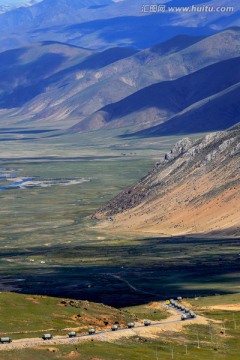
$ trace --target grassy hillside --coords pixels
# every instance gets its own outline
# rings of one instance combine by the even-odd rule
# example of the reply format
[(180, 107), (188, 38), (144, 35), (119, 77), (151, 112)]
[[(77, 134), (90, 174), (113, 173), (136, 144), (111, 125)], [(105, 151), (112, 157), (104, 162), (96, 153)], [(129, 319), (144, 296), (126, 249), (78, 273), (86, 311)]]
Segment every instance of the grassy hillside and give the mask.
[(45, 296), (29, 295), (1, 292), (0, 295), (0, 337), (9, 334), (13, 339), (33, 337), (41, 336), (43, 332), (50, 332), (56, 335), (62, 334), (65, 335), (72, 329), (80, 333), (87, 333), (89, 328), (94, 327), (97, 331), (105, 330), (109, 330), (113, 324), (118, 323), (119, 326), (126, 327), (128, 321), (140, 321), (144, 319), (159, 320), (166, 318), (169, 314), (161, 307), (151, 306), (151, 304), (130, 308), (118, 309), (101, 304), (86, 301), (57, 298)]
[(133, 316), (129, 313), (124, 312), (102, 304), (92, 303), (85, 301), (81, 301), (66, 299), (61, 299), (44, 296), (25, 295), (12, 293), (2, 293), (0, 295), (0, 337), (8, 334), (14, 339), (30, 337), (41, 337), (42, 333), (50, 332), (55, 335), (60, 334), (66, 335), (72, 329), (81, 333), (87, 333), (89, 327), (94, 327), (99, 330), (109, 328), (116, 322), (124, 326), (128, 320), (132, 320)]
[[(14, 351), (0, 351), (0, 360), (26, 360), (31, 359), (42, 360), (65, 359), (93, 360), (97, 359), (106, 360), (133, 360), (144, 359), (142, 360), (158, 359), (169, 360), (173, 357), (182, 360), (188, 357), (195, 360), (200, 360), (212, 358), (222, 360), (237, 360), (238, 358), (240, 347), (239, 337), (240, 333), (240, 314), (239, 310), (240, 302), (240, 295), (231, 295), (215, 296), (206, 298), (186, 299), (183, 302), (200, 314), (207, 317), (209, 321), (208, 325), (187, 325), (183, 328), (180, 326), (173, 326), (164, 330), (149, 332), (140, 332), (136, 331), (136, 335), (128, 338), (115, 340), (114, 342), (99, 342), (94, 340), (76, 345), (61, 346), (51, 345)], [(81, 309), (71, 309), (71, 307), (59, 307), (58, 303), (63, 300), (58, 299), (39, 297), (34, 296), (31, 301), (23, 295), (9, 294), (1, 294), (0, 303), (3, 311), (7, 309), (5, 301), (10, 301), (16, 303), (17, 309), (22, 311), (23, 316), (28, 320), (30, 312), (28, 306), (35, 306), (36, 317), (33, 321), (36, 327), (37, 322), (41, 321), (39, 308), (41, 308), (43, 319), (48, 316), (50, 319), (55, 316), (52, 312), (61, 310), (61, 314), (72, 316), (71, 311), (77, 310), (84, 314), (88, 312)], [(119, 313), (115, 310), (95, 304), (88, 304), (91, 315), (99, 317), (103, 311)], [(128, 308), (128, 311), (134, 311), (142, 314), (146, 309), (146, 307)], [(12, 314), (7, 312), (3, 315), (5, 321), (12, 321)], [(217, 310), (213, 307), (221, 305), (225, 310)], [(226, 309), (232, 305), (236, 308), (229, 310)], [(16, 319), (14, 326), (19, 326)], [(125, 309), (120, 313), (125, 315)], [(33, 300), (42, 304), (33, 303)], [(18, 318), (17, 311), (14, 315)], [(21, 333), (21, 337), (26, 335)]]

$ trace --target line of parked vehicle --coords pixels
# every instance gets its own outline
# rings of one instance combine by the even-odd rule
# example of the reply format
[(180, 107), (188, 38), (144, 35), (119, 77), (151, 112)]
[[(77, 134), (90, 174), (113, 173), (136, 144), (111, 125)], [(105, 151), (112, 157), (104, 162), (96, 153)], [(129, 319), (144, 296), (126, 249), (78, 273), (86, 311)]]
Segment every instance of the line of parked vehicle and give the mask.
[[(0, 343), (3, 344), (11, 343), (12, 341), (13, 340), (9, 337), (0, 337)], [(78, 336), (76, 332), (74, 331), (72, 331), (68, 333), (68, 337), (71, 338), (86, 336), (87, 334), (80, 335)], [(51, 340), (53, 339), (53, 335), (49, 333), (47, 333), (42, 335), (42, 339), (45, 340)], [(92, 335), (97, 334), (96, 330), (93, 328), (91, 328), (88, 330), (88, 335)], [(122, 328), (115, 324), (111, 326), (111, 331), (116, 331)], [(128, 329), (134, 328), (135, 327), (135, 323), (133, 322), (129, 322), (127, 326)], [(144, 326), (149, 326), (151, 325), (151, 321), (147, 320), (144, 321)], [(106, 332), (108, 331), (103, 331)]]
[[(192, 311), (180, 304), (181, 298), (178, 298), (178, 300), (171, 299), (166, 301), (166, 305), (174, 309), (180, 313), (181, 315), (181, 320), (186, 320), (197, 317), (196, 316), (196, 314)], [(97, 334), (96, 329), (92, 328), (88, 329), (88, 334), (76, 335), (78, 334), (74, 331), (69, 332), (68, 335), (69, 338), (82, 337), (84, 336)], [(0, 337), (0, 344), (8, 344), (12, 342), (12, 338), (6, 336), (4, 337)], [(45, 340), (51, 340), (53, 339), (53, 335), (49, 333), (47, 333), (42, 335), (42, 339)], [(122, 329), (123, 331), (123, 328), (121, 328), (116, 324), (112, 325), (110, 332), (111, 331), (116, 331)], [(130, 322), (127, 324), (127, 328), (130, 329), (135, 327), (135, 323), (134, 322)], [(149, 326), (151, 325), (151, 321), (149, 320), (145, 320), (143, 324), (145, 326)], [(109, 330), (105, 331), (99, 333), (102, 333), (109, 332)], [(153, 325), (157, 325), (159, 324), (155, 324)], [(139, 327), (141, 326), (136, 326)]]
[(181, 298), (178, 298), (178, 300), (171, 299), (166, 301), (166, 304), (170, 307), (174, 308), (174, 309), (179, 311), (181, 314), (181, 321), (193, 318), (197, 317), (196, 316), (196, 314), (191, 310), (186, 307), (185, 307), (178, 301), (181, 301)]

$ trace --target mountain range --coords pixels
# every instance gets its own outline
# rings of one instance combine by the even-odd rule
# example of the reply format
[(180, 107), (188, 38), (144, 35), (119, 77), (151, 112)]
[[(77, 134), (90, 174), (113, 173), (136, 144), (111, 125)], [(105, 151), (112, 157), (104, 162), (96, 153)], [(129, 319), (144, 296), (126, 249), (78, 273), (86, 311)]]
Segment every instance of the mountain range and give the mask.
[(240, 186), (240, 170), (239, 166), (240, 144), (240, 122), (235, 126), (227, 131), (212, 133), (198, 140), (187, 138), (180, 140), (154, 167), (145, 178), (122, 192), (116, 197), (106, 204), (94, 215), (95, 219), (102, 220), (100, 227), (106, 228), (111, 231), (151, 233), (173, 235), (202, 233), (240, 236), (240, 224), (239, 220), (240, 204), (239, 200)]
[[(238, 0), (232, 0), (230, 5), (234, 8), (234, 12), (209, 12), (203, 16), (203, 12), (184, 12), (146, 13), (142, 12), (142, 6), (146, 4), (146, 0), (124, 0), (120, 2), (115, 2), (111, 0), (44, 0), (31, 6), (18, 8), (0, 15), (0, 47), (2, 51), (28, 44), (47, 40), (58, 41), (93, 49), (104, 49), (119, 46), (128, 46), (142, 49), (176, 36), (184, 34), (193, 35), (209, 35), (228, 27), (240, 25), (239, 18), (240, 5)], [(200, 0), (162, 0), (161, 4), (169, 6), (183, 6), (200, 5), (204, 2)], [(215, 7), (222, 6), (229, 6), (229, 0), (206, 0), (204, 4)]]
[[(212, 13), (204, 16), (199, 13), (181, 13), (145, 14), (141, 12), (141, 6), (146, 1), (128, 0), (117, 2), (109, 0), (85, 0), (80, 2), (76, 0), (44, 0), (31, 6), (21, 7), (0, 15), (0, 45), (4, 51), (0, 52), (0, 116), (6, 126), (17, 126), (57, 128), (66, 133), (91, 131), (103, 128), (120, 128), (123, 136), (151, 136), (208, 131), (225, 129), (239, 121), (239, 65), (240, 27), (225, 28), (232, 24), (238, 25), (239, 2), (233, 0), (234, 12), (224, 13)], [(228, 6), (229, 2), (212, 0), (206, 3), (213, 6)], [(203, 1), (184, 0), (181, 5), (206, 4)], [(162, 1), (170, 6), (180, 5), (177, 1)]]
[[(134, 125), (141, 128), (151, 124), (163, 122), (166, 124), (164, 134), (175, 134), (181, 132), (197, 132), (210, 131), (216, 128), (225, 128), (231, 126), (238, 121), (240, 114), (240, 93), (239, 89), (240, 81), (240, 58), (238, 57), (214, 64), (197, 71), (193, 73), (171, 81), (163, 81), (144, 88), (116, 103), (108, 105), (78, 124), (74, 126), (73, 130), (83, 131), (96, 129), (104, 127), (122, 127)], [(151, 128), (140, 132), (141, 135), (152, 134), (152, 133), (161, 135), (161, 125), (158, 125), (157, 130)], [(215, 79), (212, 82), (208, 79)], [(174, 125), (178, 126), (177, 130)]]
[[(136, 135), (152, 136), (177, 132), (183, 133), (221, 129), (225, 129), (238, 120), (239, 112), (238, 100), (239, 60), (240, 28), (233, 28), (205, 37), (182, 35), (141, 51), (130, 48), (112, 48), (102, 51), (90, 50), (67, 44), (47, 41), (0, 53), (0, 105), (3, 111), (10, 112), (12, 125), (22, 123), (29, 126), (56, 126), (68, 132), (92, 131), (104, 127), (123, 127)], [(206, 112), (209, 120), (205, 122)], [(210, 78), (217, 79), (209, 83)]]
[(42, 0), (5, 0), (7, 1), (1, 0), (0, 3), (0, 14), (3, 13), (5, 13), (12, 10), (17, 8), (22, 7), (32, 6), (41, 1)]

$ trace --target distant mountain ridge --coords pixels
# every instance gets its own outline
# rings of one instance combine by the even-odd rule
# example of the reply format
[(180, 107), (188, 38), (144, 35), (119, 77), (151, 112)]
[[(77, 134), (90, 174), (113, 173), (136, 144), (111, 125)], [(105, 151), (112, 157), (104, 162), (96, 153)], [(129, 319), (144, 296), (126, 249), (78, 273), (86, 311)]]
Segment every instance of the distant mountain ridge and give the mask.
[(240, 82), (230, 87), (191, 106), (174, 116), (166, 122), (125, 136), (138, 136), (149, 137), (158, 136), (164, 136), (196, 133), (197, 132), (205, 132), (219, 130), (223, 130), (237, 123), (240, 118)]
[[(100, 51), (95, 51), (64, 43), (46, 41), (0, 53), (0, 105), (3, 111), (11, 111), (11, 122), (16, 124), (26, 119), (28, 126), (34, 126), (36, 121), (48, 127), (52, 124), (70, 132), (92, 131), (104, 127), (129, 127), (128, 133), (135, 133), (146, 129), (146, 133), (140, 133), (140, 135), (152, 136), (171, 133), (171, 128), (166, 126), (174, 122), (173, 131), (184, 133), (191, 131), (207, 131), (206, 122), (210, 131), (215, 129), (217, 116), (221, 125), (220, 129), (225, 129), (236, 121), (239, 113), (237, 88), (230, 89), (239, 82), (238, 62), (240, 38), (240, 28), (232, 28), (208, 37), (179, 36), (145, 50), (139, 51), (135, 49), (119, 47)], [(207, 93), (209, 77), (216, 76), (223, 82)], [(210, 121), (205, 122), (207, 108), (212, 117)], [(159, 133), (151, 127), (164, 124)], [(191, 119), (199, 118), (194, 127)], [(231, 60), (236, 72), (231, 71)], [(221, 108), (217, 103), (221, 97)], [(234, 94), (233, 98), (229, 95), (231, 90)], [(222, 71), (214, 72), (213, 67)], [(186, 90), (189, 94), (185, 100)], [(215, 81), (209, 84), (214, 87)], [(195, 81), (187, 81), (195, 77)]]
[[(211, 97), (226, 90), (230, 87), (240, 82), (240, 73), (238, 70), (240, 67), (240, 58), (235, 58), (211, 65), (179, 79), (165, 82), (161, 82), (144, 88), (125, 98), (116, 103), (108, 105), (73, 127), (72, 131), (80, 131), (95, 130), (104, 127), (136, 126), (142, 128), (147, 127), (150, 121), (158, 123), (168, 122), (173, 116), (201, 101), (210, 102), (213, 108), (217, 109), (218, 107)], [(213, 126), (212, 121), (218, 121), (214, 115), (212, 120), (207, 122), (205, 118), (209, 112), (205, 112), (201, 116), (197, 124), (193, 124), (194, 115), (191, 114), (190, 125), (191, 132), (197, 132), (210, 131)], [(225, 122), (229, 119), (225, 119), (224, 128), (234, 124), (240, 118), (239, 93), (237, 90), (236, 95), (237, 97), (234, 102), (230, 119), (230, 123)], [(179, 122), (178, 131), (186, 132), (185, 121)], [(176, 128), (172, 124), (173, 120), (168, 127), (172, 129), (172, 134), (176, 134)], [(135, 134), (137, 135), (154, 134), (150, 129), (149, 132), (145, 131)], [(209, 83), (209, 79), (215, 80)], [(158, 125), (160, 129), (162, 125)]]
[[(177, 35), (184, 34), (198, 36), (207, 36), (228, 27), (240, 25), (237, 14), (240, 9), (240, 3), (236, 0), (231, 0), (231, 5), (235, 8), (233, 13), (223, 12), (225, 13), (212, 12), (203, 17), (201, 13), (186, 13), (182, 12), (172, 13), (145, 13), (141, 11), (142, 6), (146, 4), (146, 0), (126, 0), (119, 2), (114, 2), (110, 0), (45, 0), (30, 7), (21, 7), (0, 15), (0, 49), (5, 50), (22, 46), (27, 43), (39, 42), (46, 40), (65, 42), (69, 44), (95, 49), (104, 49), (119, 46), (128, 46), (143, 49), (151, 46), (156, 43), (169, 39)], [(179, 6), (192, 5), (203, 2), (193, 0), (185, 1), (180, 4), (176, 1), (164, 0), (162, 4), (166, 3), (170, 6)], [(210, 6), (229, 6), (229, 0), (210, 0), (205, 3)]]
[[(203, 138), (196, 141), (186, 138), (178, 142), (155, 166), (146, 177), (121, 193), (102, 207), (93, 217), (102, 220), (101, 225), (113, 231), (146, 233), (159, 234), (185, 234), (208, 233), (213, 234), (218, 233), (235, 236), (240, 236), (240, 221), (239, 217), (240, 207), (239, 197), (240, 189), (240, 170), (239, 166), (240, 150), (240, 123), (228, 131), (212, 133)], [(107, 219), (112, 221), (102, 221)]]
[(2, 14), (18, 8), (21, 7), (25, 7), (32, 6), (42, 1), (43, 0), (29, 0), (15, 1), (8, 0), (6, 1), (0, 1), (0, 14)]

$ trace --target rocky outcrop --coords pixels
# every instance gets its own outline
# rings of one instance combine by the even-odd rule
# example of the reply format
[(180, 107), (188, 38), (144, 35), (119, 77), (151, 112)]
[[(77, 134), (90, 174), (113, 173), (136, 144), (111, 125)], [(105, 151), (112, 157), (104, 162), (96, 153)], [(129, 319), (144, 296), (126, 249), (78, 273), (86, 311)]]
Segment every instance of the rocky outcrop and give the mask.
[(178, 156), (184, 153), (192, 146), (192, 142), (191, 139), (187, 138), (185, 138), (176, 143), (172, 150), (170, 151), (166, 154), (164, 159), (170, 161), (168, 160), (173, 160)]

